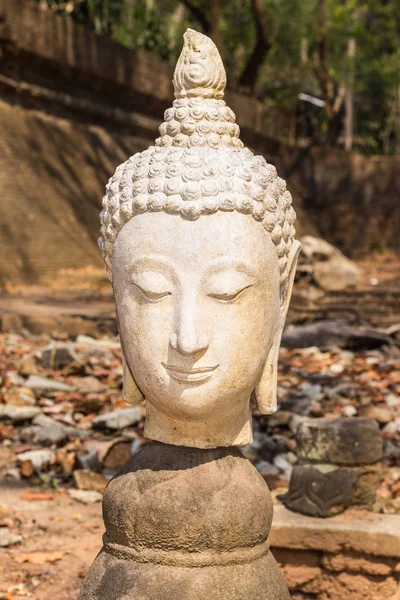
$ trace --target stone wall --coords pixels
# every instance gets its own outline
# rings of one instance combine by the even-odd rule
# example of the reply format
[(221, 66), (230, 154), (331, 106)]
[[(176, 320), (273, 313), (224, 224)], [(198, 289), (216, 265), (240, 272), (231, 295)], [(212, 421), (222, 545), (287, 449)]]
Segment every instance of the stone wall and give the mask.
[(347, 512), (331, 519), (320, 519), (308, 517), (291, 512), (279, 505), (275, 507), (271, 539), (272, 551), (276, 559), (281, 566), (293, 600), (397, 600), (400, 596), (400, 517), (367, 513)]
[[(1, 131), (0, 180), (3, 214), (0, 230), (0, 281), (35, 281), (64, 267), (101, 264), (96, 244), (99, 210), (105, 183), (117, 165), (134, 152), (142, 150), (154, 140), (164, 110), (172, 101), (172, 67), (147, 52), (133, 52), (107, 38), (99, 36), (67, 19), (39, 9), (34, 0), (0, 0), (0, 127)], [(293, 148), (267, 137), (260, 104), (255, 99), (228, 92), (227, 101), (236, 113), (242, 130), (242, 139), (257, 152), (262, 152), (288, 182), (299, 217), (298, 233), (321, 235), (341, 247), (347, 254), (361, 256), (372, 248), (381, 246), (400, 250), (400, 170), (398, 157), (371, 158), (315, 148)]]

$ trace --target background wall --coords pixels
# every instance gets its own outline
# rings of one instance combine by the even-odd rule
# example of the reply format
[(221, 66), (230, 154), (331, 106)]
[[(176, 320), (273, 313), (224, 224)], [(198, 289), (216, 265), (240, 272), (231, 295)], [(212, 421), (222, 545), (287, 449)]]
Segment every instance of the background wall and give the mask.
[[(0, 281), (35, 281), (62, 268), (101, 264), (96, 242), (99, 223), (98, 216), (105, 184), (118, 164), (154, 141), (163, 112), (172, 101), (171, 67), (155, 56), (142, 51), (134, 52), (67, 19), (41, 10), (31, 0), (0, 0), (0, 192), (2, 200), (2, 219), (0, 225)], [(287, 179), (299, 217), (298, 232), (324, 236), (351, 256), (362, 256), (372, 249), (382, 247), (400, 251), (400, 160), (395, 157), (367, 157), (342, 151), (317, 148), (295, 148), (267, 138), (260, 104), (252, 98), (229, 92), (226, 101), (236, 113), (244, 142), (276, 165), (281, 176)]]

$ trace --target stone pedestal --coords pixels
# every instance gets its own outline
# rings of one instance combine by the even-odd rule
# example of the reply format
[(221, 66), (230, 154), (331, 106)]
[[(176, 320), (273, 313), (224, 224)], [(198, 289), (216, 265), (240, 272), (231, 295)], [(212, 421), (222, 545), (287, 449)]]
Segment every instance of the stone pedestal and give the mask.
[(220, 448), (205, 450), (154, 443), (144, 447), (107, 486), (103, 502), (103, 512), (106, 529), (103, 548), (93, 563), (78, 600), (203, 600), (208, 597), (217, 600), (289, 600), (290, 596), (285, 582), (269, 549), (269, 538), (273, 509), (270, 493), (263, 479), (237, 448)]

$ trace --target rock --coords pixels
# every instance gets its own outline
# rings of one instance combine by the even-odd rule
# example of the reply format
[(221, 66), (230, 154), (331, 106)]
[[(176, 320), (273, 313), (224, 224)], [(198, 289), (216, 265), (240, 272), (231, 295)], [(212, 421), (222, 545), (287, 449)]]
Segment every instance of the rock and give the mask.
[(313, 275), (314, 279), (320, 287), (327, 291), (337, 291), (356, 286), (360, 275), (360, 271), (358, 267), (348, 259), (342, 255), (333, 257), (329, 261), (316, 263), (313, 269)]
[(25, 383), (24, 379), (17, 373), (13, 371), (7, 371), (5, 375), (7, 382), (13, 385), (14, 386), (23, 386)]
[(343, 416), (348, 417), (352, 417), (356, 415), (357, 413), (357, 409), (352, 405), (345, 405), (342, 410)]
[(279, 470), (278, 468), (267, 461), (261, 461), (255, 464), (255, 466), (257, 470), (263, 477), (270, 476), (274, 476), (279, 474)]
[(98, 458), (98, 454), (97, 449), (93, 448), (84, 454), (82, 454), (77, 456), (77, 464), (78, 468), (83, 470), (86, 469), (97, 472), (97, 471), (101, 470), (101, 463)]
[(368, 405), (370, 406), (361, 407), (359, 411), (360, 417), (363, 417), (376, 420), (380, 424), (385, 424), (389, 423), (392, 419), (392, 412), (388, 408), (380, 406)]
[(106, 429), (117, 430), (137, 424), (142, 420), (142, 411), (140, 407), (131, 407), (129, 408), (123, 408), (97, 416), (93, 419), (92, 424), (93, 428), (98, 429)]
[(267, 416), (267, 422), (269, 427), (288, 426), (292, 417), (292, 412), (283, 410), (279, 410), (272, 414)]
[(10, 420), (15, 423), (26, 421), (31, 421), (35, 417), (41, 413), (41, 409), (37, 407), (31, 406), (0, 405), (0, 420)]
[(92, 376), (87, 376), (85, 377), (79, 377), (73, 378), (73, 384), (76, 391), (82, 394), (95, 394), (103, 392), (107, 390), (107, 386), (100, 382), (96, 377)]
[(393, 345), (394, 341), (388, 334), (371, 326), (360, 325), (350, 319), (327, 319), (299, 325), (289, 325), (283, 333), (282, 342), (282, 346), (288, 348), (304, 348), (317, 346), (322, 349), (331, 348), (337, 346), (341, 348), (349, 348), (353, 350), (362, 349), (372, 349), (379, 348), (383, 345)]
[(5, 479), (7, 480), (16, 481), (20, 481), (21, 477), (19, 470), (15, 468), (10, 468), (12, 469), (8, 469), (5, 474)]
[(45, 369), (55, 370), (59, 370), (72, 362), (79, 362), (78, 358), (73, 349), (72, 344), (56, 343), (51, 344), (42, 350), (42, 362)]
[(323, 289), (329, 291), (336, 291), (356, 286), (360, 275), (360, 270), (352, 261), (347, 258), (336, 248), (324, 240), (311, 236), (305, 236), (301, 238), (302, 248), (301, 263), (306, 257), (306, 262), (311, 265), (311, 271), (316, 282)]
[(53, 461), (55, 457), (55, 453), (53, 451), (46, 449), (40, 450), (34, 450), (21, 453), (17, 455), (17, 459), (19, 463), (23, 463), (25, 461), (30, 461), (33, 467), (36, 471), (40, 471), (43, 467), (47, 465)]
[(86, 469), (84, 470), (76, 470), (73, 475), (74, 479), (76, 485), (79, 490), (93, 490), (102, 494), (108, 482), (108, 479), (102, 475)]
[(289, 480), (291, 476), (293, 468), (293, 466), (284, 456), (280, 455), (279, 455), (274, 458), (273, 462), (274, 466), (280, 470), (284, 475), (287, 480)]
[(374, 464), (382, 458), (382, 443), (377, 422), (371, 419), (353, 418), (343, 418), (334, 419), (324, 418), (309, 419), (300, 423), (296, 432), (298, 460), (302, 462), (310, 462), (329, 463), (341, 465), (351, 465)]
[(25, 383), (26, 387), (36, 390), (57, 391), (68, 392), (72, 392), (72, 387), (64, 383), (43, 377), (35, 375), (30, 375)]
[(7, 547), (20, 542), (23, 540), (22, 536), (14, 533), (10, 531), (7, 527), (1, 527), (0, 530), (0, 547)]
[(72, 498), (82, 503), (87, 505), (96, 503), (101, 502), (103, 497), (102, 494), (97, 491), (89, 490), (81, 490), (71, 489), (67, 492)]
[(103, 464), (106, 469), (117, 470), (121, 468), (131, 459), (132, 453), (131, 454), (132, 440), (120, 440), (113, 443), (103, 460)]
[(39, 415), (34, 418), (32, 426), (26, 428), (21, 431), (21, 438), (25, 441), (30, 441), (36, 444), (40, 444), (45, 446), (55, 444), (61, 444), (66, 441), (69, 436), (74, 437), (81, 437), (85, 435), (85, 432), (82, 432), (72, 427), (67, 426), (44, 415)]
[(36, 400), (35, 396), (33, 392), (30, 388), (24, 387), (14, 387), (7, 391), (4, 395), (4, 400), (6, 404), (16, 406), (33, 406), (36, 404)]
[(322, 465), (296, 465), (293, 469), (288, 492), (284, 499), (285, 506), (291, 510), (314, 517), (330, 517), (343, 511), (351, 505), (361, 505), (371, 509), (376, 499), (376, 490), (380, 477), (378, 470), (374, 467), (358, 467), (354, 468), (338, 467), (334, 465), (326, 464)]
[(259, 450), (260, 458), (268, 462), (272, 462), (276, 455), (285, 453), (287, 450), (286, 441), (285, 437), (278, 435), (274, 435), (270, 436), (263, 436), (263, 442)]
[(18, 368), (19, 372), (25, 376), (34, 375), (38, 374), (38, 370), (34, 356), (30, 355), (20, 360), (18, 364)]

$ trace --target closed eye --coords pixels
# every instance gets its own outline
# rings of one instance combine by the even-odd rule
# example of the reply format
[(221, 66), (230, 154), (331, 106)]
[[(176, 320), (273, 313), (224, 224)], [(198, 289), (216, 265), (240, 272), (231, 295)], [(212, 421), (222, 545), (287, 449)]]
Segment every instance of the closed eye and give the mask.
[(145, 299), (152, 302), (156, 302), (168, 296), (171, 296), (171, 293), (167, 291), (163, 291), (144, 289), (141, 287), (136, 283), (134, 283), (134, 285)]
[(218, 293), (211, 293), (210, 292), (209, 297), (217, 300), (224, 303), (227, 303), (235, 301), (238, 298), (248, 289), (254, 286), (251, 284), (235, 292), (225, 291)]

